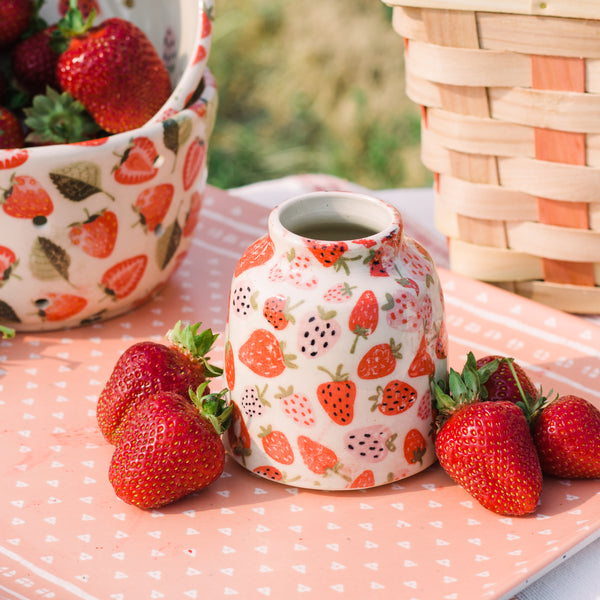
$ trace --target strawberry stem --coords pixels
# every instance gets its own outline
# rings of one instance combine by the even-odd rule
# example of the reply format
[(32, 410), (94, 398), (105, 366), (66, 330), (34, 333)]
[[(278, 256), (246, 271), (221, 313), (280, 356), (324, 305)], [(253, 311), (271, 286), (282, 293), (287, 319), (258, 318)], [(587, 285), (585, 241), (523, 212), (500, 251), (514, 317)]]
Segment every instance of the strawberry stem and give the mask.
[(231, 423), (231, 415), (233, 408), (233, 404), (228, 404), (224, 397), (228, 390), (224, 389), (219, 392), (204, 394), (208, 384), (206, 380), (194, 391), (190, 388), (189, 393), (190, 398), (199, 411), (202, 418), (210, 423), (218, 435), (222, 435), (227, 430)]
[(0, 325), (0, 333), (2, 333), (2, 339), (10, 339), (14, 337), (15, 335), (15, 330), (4, 326)]
[(184, 325), (181, 320), (174, 325), (173, 329), (169, 330), (166, 335), (167, 339), (173, 344), (203, 364), (206, 377), (215, 377), (219, 376), (224, 372), (221, 368), (209, 363), (210, 357), (206, 356), (212, 349), (218, 337), (218, 334), (214, 334), (211, 329), (204, 330), (199, 334), (197, 333), (202, 323), (199, 322), (193, 325)]

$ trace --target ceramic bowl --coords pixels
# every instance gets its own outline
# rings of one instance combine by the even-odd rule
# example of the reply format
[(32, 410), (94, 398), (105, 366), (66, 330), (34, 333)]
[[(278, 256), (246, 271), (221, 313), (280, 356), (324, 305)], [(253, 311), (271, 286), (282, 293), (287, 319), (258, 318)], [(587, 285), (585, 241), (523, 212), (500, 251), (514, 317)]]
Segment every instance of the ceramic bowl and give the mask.
[(200, 95), (188, 108), (177, 112), (164, 121), (153, 121), (135, 130), (84, 143), (0, 151), (0, 324), (22, 332), (67, 328), (119, 315), (144, 302), (164, 285), (189, 248), (206, 181), (206, 152), (216, 113), (217, 89), (212, 74), (206, 69)]

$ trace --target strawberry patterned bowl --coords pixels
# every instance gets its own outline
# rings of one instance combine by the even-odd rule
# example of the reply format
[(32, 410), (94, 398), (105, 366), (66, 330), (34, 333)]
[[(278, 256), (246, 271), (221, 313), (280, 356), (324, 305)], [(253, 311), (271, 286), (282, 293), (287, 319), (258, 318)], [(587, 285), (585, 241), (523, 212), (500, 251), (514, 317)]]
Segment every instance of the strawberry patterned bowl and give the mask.
[(207, 175), (206, 152), (215, 118), (218, 95), (215, 81), (210, 71), (206, 70), (197, 91), (188, 107), (173, 113), (163, 120), (154, 119), (140, 128), (89, 142), (6, 150), (0, 150), (0, 325), (19, 331), (35, 331), (67, 328), (109, 318), (129, 311), (154, 295), (167, 281), (188, 250), (198, 216)]

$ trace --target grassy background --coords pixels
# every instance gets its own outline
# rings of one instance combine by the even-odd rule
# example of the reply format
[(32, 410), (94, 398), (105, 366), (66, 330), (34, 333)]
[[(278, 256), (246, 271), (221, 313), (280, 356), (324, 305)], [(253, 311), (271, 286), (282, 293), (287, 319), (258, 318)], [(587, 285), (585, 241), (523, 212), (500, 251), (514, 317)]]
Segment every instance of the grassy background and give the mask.
[(321, 0), (317, 3), (285, 0), (216, 0), (212, 47), (209, 63), (220, 87), (220, 103), (217, 122), (210, 146), (209, 163), (209, 182), (223, 189), (297, 173), (326, 173), (339, 176), (373, 189), (430, 185), (431, 175), (422, 165), (419, 157), (420, 123), (419, 109), (406, 97), (404, 86), (403, 42), (391, 27), (391, 10), (379, 0)]

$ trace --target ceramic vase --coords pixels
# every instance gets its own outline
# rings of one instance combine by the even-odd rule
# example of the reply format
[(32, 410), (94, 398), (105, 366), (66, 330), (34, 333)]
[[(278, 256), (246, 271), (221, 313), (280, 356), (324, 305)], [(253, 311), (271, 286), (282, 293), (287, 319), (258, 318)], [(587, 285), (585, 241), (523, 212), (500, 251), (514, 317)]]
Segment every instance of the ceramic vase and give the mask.
[(258, 476), (304, 488), (335, 490), (373, 487), (403, 479), (424, 469), (434, 462), (431, 380), (447, 375), (447, 337), (444, 321), (443, 295), (436, 269), (427, 251), (416, 241), (403, 235), (402, 217), (394, 207), (375, 198), (355, 193), (318, 192), (289, 199), (270, 212), (267, 233), (244, 252), (233, 275), (225, 337), (224, 372), (235, 416), (225, 440), (232, 458)]

